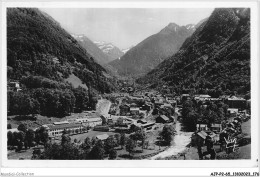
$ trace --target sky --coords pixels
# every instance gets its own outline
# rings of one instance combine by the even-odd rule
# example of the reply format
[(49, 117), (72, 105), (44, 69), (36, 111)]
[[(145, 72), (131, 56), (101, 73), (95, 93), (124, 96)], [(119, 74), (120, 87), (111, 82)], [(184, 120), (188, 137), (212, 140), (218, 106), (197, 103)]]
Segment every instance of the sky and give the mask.
[(71, 34), (83, 34), (93, 41), (103, 41), (112, 43), (121, 49), (124, 49), (133, 46), (137, 44), (146, 38), (158, 32), (170, 23), (175, 23), (179, 25), (196, 24), (201, 20), (210, 16), (210, 15), (214, 9), (208, 8), (201, 9), (195, 8), (194, 9), (188, 8), (169, 9), (161, 8), (156, 9), (148, 8), (144, 9), (140, 8), (73, 8), (45, 8), (41, 10), (47, 13), (60, 23), (61, 26)]

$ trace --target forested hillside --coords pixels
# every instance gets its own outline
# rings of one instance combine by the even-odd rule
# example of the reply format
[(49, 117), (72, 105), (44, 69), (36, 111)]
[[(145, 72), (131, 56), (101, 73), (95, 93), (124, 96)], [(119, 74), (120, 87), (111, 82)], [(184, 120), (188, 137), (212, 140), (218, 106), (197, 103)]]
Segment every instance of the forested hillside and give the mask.
[[(97, 64), (87, 51), (81, 47), (77, 41), (68, 33), (53, 19), (45, 13), (33, 8), (9, 8), (7, 11), (7, 63), (8, 81), (19, 81), (22, 90), (18, 92), (8, 91), (8, 105), (10, 114), (16, 114), (39, 113), (49, 115), (61, 116), (74, 111), (74, 108), (81, 110), (91, 106), (94, 102), (92, 100), (94, 93), (101, 92), (110, 92), (113, 88), (109, 81), (110, 77), (108, 77), (104, 68)], [(74, 76), (81, 80), (84, 88), (74, 88), (72, 82), (66, 82), (70, 76)]]
[(232, 9), (226, 8), (224, 9), (215, 9), (207, 21), (201, 24), (199, 28), (185, 41), (179, 51), (174, 55), (160, 64), (160, 65), (143, 77), (136, 80), (140, 83), (150, 87), (160, 87), (164, 84), (169, 86), (176, 92), (181, 92), (181, 90), (193, 92), (206, 93), (220, 93), (213, 96), (217, 96), (224, 92), (227, 93), (236, 92), (239, 94), (247, 93), (250, 89), (250, 9)]

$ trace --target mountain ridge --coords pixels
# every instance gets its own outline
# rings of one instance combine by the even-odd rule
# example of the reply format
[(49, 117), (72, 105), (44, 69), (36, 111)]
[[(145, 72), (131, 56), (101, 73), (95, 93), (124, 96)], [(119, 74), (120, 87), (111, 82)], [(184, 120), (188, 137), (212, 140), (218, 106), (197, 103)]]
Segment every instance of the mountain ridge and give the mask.
[(188, 29), (184, 26), (180, 26), (174, 23), (170, 23), (157, 33), (150, 36), (145, 39), (132, 48), (128, 51), (119, 59), (113, 61), (108, 64), (115, 68), (120, 75), (129, 75), (134, 77), (145, 74), (153, 69), (160, 63), (165, 59), (173, 54), (178, 51), (184, 41), (188, 37), (193, 33), (194, 29)]
[(229, 91), (235, 91), (239, 93), (247, 93), (250, 89), (250, 19), (250, 9), (220, 9), (216, 8), (212, 13), (208, 20), (204, 21), (200, 26), (183, 44), (179, 51), (168, 59), (164, 61), (153, 70), (143, 77), (138, 79), (137, 82), (150, 85), (150, 87), (157, 87), (162, 84), (165, 84), (172, 87), (175, 91), (188, 89), (205, 92), (205, 89), (221, 90), (229, 93)]
[[(103, 67), (96, 63), (91, 55), (67, 32), (55, 20), (45, 13), (35, 8), (7, 8), (7, 51), (8, 79), (17, 80), (21, 80), (22, 77), (33, 76), (40, 76), (57, 81), (62, 82), (72, 74), (74, 74), (79, 78), (87, 85), (91, 85), (93, 88), (102, 92), (107, 91), (111, 88), (108, 83), (105, 75), (103, 75), (106, 71)], [(101, 85), (106, 85), (107, 89), (103, 88)]]

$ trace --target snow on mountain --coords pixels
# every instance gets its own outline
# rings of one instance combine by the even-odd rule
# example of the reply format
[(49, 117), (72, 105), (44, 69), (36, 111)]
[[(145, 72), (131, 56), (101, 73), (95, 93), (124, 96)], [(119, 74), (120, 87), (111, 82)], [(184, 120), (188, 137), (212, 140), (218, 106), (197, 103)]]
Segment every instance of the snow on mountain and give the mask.
[(196, 26), (193, 24), (189, 24), (185, 26), (188, 30), (195, 31), (196, 30)]
[(124, 54), (132, 48), (135, 46), (131, 46), (131, 47), (124, 49), (121, 50)]
[(82, 38), (86, 37), (82, 34), (78, 35), (74, 34), (71, 34), (72, 37), (79, 41), (83, 42), (85, 40)]
[(109, 56), (114, 59), (120, 58), (124, 53), (117, 47), (111, 43), (106, 42), (102, 41), (94, 41), (94, 42), (103, 52)]
[(101, 49), (92, 41), (89, 38), (82, 34), (78, 35), (74, 34), (71, 34), (73, 38), (74, 38), (78, 41), (80, 45), (88, 51), (94, 59), (97, 62), (102, 65), (103, 65), (116, 59), (109, 56)]
[(113, 45), (113, 44), (102, 41), (94, 41), (95, 44), (105, 53), (110, 53), (108, 52), (114, 48), (116, 47)]

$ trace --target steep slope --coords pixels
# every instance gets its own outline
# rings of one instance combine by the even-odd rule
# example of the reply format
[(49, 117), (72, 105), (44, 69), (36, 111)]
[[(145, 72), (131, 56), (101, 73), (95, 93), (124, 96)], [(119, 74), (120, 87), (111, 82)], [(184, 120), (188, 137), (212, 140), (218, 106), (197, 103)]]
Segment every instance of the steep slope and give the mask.
[(117, 47), (111, 43), (103, 42), (104, 41), (98, 42), (100, 41), (94, 41), (94, 42), (107, 56), (113, 60), (114, 60), (121, 57), (124, 53)]
[(37, 9), (31, 8), (9, 8), (7, 11), (7, 50), (8, 76), (8, 80), (21, 80), (22, 77), (33, 76), (39, 76), (50, 79), (54, 81), (64, 82), (65, 79), (69, 77), (72, 73), (76, 76), (81, 79), (82, 82), (98, 91), (105, 92), (109, 91), (111, 87), (108, 82), (106, 82), (107, 79), (104, 74), (106, 71), (100, 65), (95, 62), (89, 53), (79, 45), (79, 43), (69, 34), (53, 19), (48, 15)]
[(227, 9), (215, 9), (207, 21), (203, 22), (190, 38), (187, 39), (183, 44), (180, 50), (174, 55), (163, 62), (145, 76), (137, 80), (140, 83), (153, 87), (160, 87), (162, 83), (170, 86), (177, 92), (184, 90), (199, 92), (207, 92), (208, 90), (228, 93), (231, 91), (235, 91), (242, 94), (250, 91), (250, 9)]
[(188, 28), (184, 26), (179, 26), (173, 23), (171, 23), (163, 29), (158, 33), (151, 36), (147, 38), (132, 48), (124, 55), (118, 60), (113, 61), (108, 64), (112, 65), (115, 69), (116, 68), (119, 74), (124, 75), (131, 75), (136, 76), (140, 75), (145, 74), (153, 69), (166, 58), (172, 55), (178, 51), (185, 39), (191, 35), (194, 30), (190, 26), (188, 30)]
[(131, 47), (127, 48), (121, 50), (124, 54), (132, 48), (135, 46), (129, 46)]
[(89, 54), (94, 57), (95, 61), (102, 65), (103, 65), (114, 60), (114, 58), (112, 58), (101, 50), (97, 45), (84, 35), (72, 35), (78, 42), (82, 47), (86, 49)]

